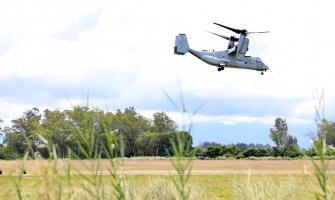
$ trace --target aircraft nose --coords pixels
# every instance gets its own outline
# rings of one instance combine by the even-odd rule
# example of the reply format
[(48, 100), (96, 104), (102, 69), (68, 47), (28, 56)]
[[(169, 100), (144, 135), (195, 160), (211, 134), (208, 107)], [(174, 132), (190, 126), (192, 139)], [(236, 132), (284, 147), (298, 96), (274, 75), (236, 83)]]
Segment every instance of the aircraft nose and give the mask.
[(267, 65), (263, 64), (263, 68), (266, 70), (269, 70), (269, 67)]

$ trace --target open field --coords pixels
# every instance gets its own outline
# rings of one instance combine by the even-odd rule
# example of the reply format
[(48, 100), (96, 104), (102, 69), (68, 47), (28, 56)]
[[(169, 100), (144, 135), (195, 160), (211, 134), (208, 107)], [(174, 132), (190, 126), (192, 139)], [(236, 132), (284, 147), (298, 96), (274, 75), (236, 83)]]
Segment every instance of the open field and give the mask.
[[(304, 174), (313, 172), (313, 166), (310, 160), (194, 160), (192, 163), (192, 175), (199, 175), (224, 174), (246, 174), (250, 172), (253, 174)], [(119, 172), (128, 175), (170, 175), (174, 173), (174, 169), (170, 160), (124, 160), (123, 166)], [(69, 161), (65, 160), (57, 160), (57, 167), (61, 172), (69, 164), (73, 168), (73, 172), (79, 171), (85, 173), (91, 165), (93, 161), (85, 161), (73, 160)], [(42, 171), (42, 168), (48, 165), (48, 161), (42, 160), (32, 161), (34, 160), (28, 160), (23, 163), (24, 167), (28, 173), (26, 176), (38, 175), (38, 173)], [(22, 162), (18, 161), (0, 161), (0, 168), (3, 172), (3, 176), (8, 175), (13, 173), (13, 169), (17, 169)], [(107, 175), (109, 174), (107, 169), (111, 166), (108, 160), (101, 160), (100, 163), (103, 175)], [(331, 174), (335, 173), (335, 160), (329, 160), (329, 171)]]
[[(201, 199), (241, 199), (241, 195), (238, 191), (242, 188), (248, 187), (248, 181), (253, 183), (253, 190), (258, 193), (271, 190), (273, 194), (283, 194), (283, 197), (276, 197), (276, 199), (285, 199), (289, 196), (294, 197), (289, 199), (314, 199), (313, 191), (318, 191), (318, 185), (314, 176), (313, 166), (310, 160), (296, 160), (292, 161), (284, 160), (194, 160), (192, 163), (192, 173), (189, 183), (193, 188), (195, 198), (201, 196)], [(55, 185), (61, 185), (67, 191), (69, 187), (76, 191), (81, 191), (87, 181), (86, 179), (90, 177), (95, 180), (94, 171), (97, 161), (57, 160), (57, 170), (60, 174), (55, 177), (52, 172), (53, 167), (56, 162), (52, 161), (41, 160), (35, 161), (30, 160), (23, 163), (20, 161), (0, 161), (0, 167), (4, 173), (0, 178), (0, 199), (11, 199), (16, 196), (14, 189), (17, 182), (21, 183), (19, 187), (28, 199), (42, 199), (49, 195), (56, 196), (45, 191), (50, 191), (55, 192)], [(131, 188), (132, 193), (144, 195), (143, 194), (157, 190), (159, 194), (164, 190), (173, 190), (168, 188), (173, 188), (172, 179), (176, 173), (170, 160), (125, 160), (122, 166), (116, 174), (123, 175), (127, 188)], [(111, 165), (108, 160), (101, 160), (99, 175), (104, 186), (110, 184), (111, 178), (109, 170)], [(330, 185), (334, 187), (335, 161), (329, 161)], [(22, 163), (27, 173), (21, 177), (16, 174)], [(77, 192), (73, 199), (90, 199), (88, 195), (83, 198), (84, 192)], [(66, 176), (66, 166), (71, 166), (71, 178)], [(142, 196), (134, 199), (144, 199), (148, 196)], [(68, 177), (71, 179), (71, 185), (67, 182)], [(149, 196), (154, 194), (148, 193)]]

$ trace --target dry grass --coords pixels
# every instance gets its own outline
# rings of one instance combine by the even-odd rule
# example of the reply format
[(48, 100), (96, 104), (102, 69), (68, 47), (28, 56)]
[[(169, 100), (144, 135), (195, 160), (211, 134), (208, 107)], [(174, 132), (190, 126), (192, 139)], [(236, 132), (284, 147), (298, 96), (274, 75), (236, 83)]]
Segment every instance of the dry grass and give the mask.
[[(207, 161), (195, 159), (192, 163), (192, 174), (189, 185), (190, 193), (189, 199), (270, 199), (314, 199), (313, 192), (317, 192), (319, 188), (315, 177), (312, 163), (307, 160), (288, 161), (282, 160), (213, 160)], [(89, 192), (98, 189), (99, 199), (113, 199), (114, 188), (110, 185), (111, 177), (108, 171), (110, 165), (107, 160), (101, 160), (101, 176), (96, 176), (88, 166), (95, 161), (57, 160), (57, 164), (53, 161), (39, 160), (35, 161), (29, 160), (22, 163), (28, 174), (20, 177), (15, 169), (19, 169), (21, 161), (0, 161), (1, 168), (4, 173), (0, 178), (0, 199), (13, 199), (17, 198), (15, 182), (19, 184), (19, 188), (23, 199), (93, 199)], [(171, 177), (175, 173), (170, 160), (124, 160), (122, 167), (117, 173), (124, 177), (123, 187), (127, 199), (179, 199)], [(329, 161), (330, 183), (329, 188), (334, 188), (335, 161)], [(102, 187), (97, 187), (90, 181), (94, 180), (101, 181)], [(70, 169), (68, 176), (66, 169)]]
[[(314, 173), (314, 168), (312, 163), (308, 160), (229, 160), (192, 160), (192, 175), (228, 174), (248, 174), (248, 170), (253, 174), (302, 174), (307, 173), (309, 174)], [(126, 175), (167, 175), (174, 174), (174, 169), (170, 160), (123, 160), (122, 172)], [(92, 161), (64, 160), (57, 160), (57, 168), (60, 173), (65, 173), (66, 167), (69, 161), (72, 168), (72, 173), (74, 176), (78, 170), (79, 171), (84, 174), (89, 175), (91, 170), (86, 167)], [(27, 176), (42, 176), (46, 167), (48, 167), (48, 161), (44, 160), (28, 160), (23, 163), (23, 167), (27, 170)], [(15, 174), (15, 170), (19, 168), (21, 161), (0, 161), (0, 165), (3, 172), (3, 176)], [(109, 175), (108, 169), (110, 166), (109, 160), (101, 160), (101, 165), (102, 175)], [(335, 174), (335, 160), (329, 160), (329, 170), (330, 174)]]
[(236, 199), (247, 200), (266, 200), (270, 199), (279, 200), (284, 200), (288, 199), (295, 200), (303, 200), (314, 199), (313, 191), (315, 191), (317, 185), (312, 176), (304, 175), (298, 175), (294, 176), (290, 175), (284, 176), (262, 175), (253, 175), (249, 174), (244, 177), (240, 182), (236, 183), (236, 189), (234, 195)]

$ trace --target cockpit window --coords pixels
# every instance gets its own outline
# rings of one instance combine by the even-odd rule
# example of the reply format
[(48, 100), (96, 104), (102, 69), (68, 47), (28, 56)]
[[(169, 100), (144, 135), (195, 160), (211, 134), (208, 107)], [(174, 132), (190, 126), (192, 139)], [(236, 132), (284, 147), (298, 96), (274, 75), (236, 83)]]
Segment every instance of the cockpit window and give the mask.
[(261, 62), (261, 59), (258, 57), (256, 57), (256, 61), (259, 62)]

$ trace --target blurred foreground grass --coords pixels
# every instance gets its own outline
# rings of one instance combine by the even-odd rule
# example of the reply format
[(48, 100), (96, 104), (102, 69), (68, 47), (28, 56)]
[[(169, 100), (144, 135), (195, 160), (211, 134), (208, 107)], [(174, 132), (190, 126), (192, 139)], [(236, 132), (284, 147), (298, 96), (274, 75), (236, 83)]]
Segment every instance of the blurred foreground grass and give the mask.
[[(228, 175), (194, 175), (190, 177), (191, 193), (189, 199), (315, 199), (314, 191), (318, 191), (319, 187), (315, 177), (311, 175), (273, 175)], [(56, 182), (52, 176), (45, 177), (27, 176), (22, 178), (21, 182), (22, 195), (22, 199), (59, 199), (57, 196), (60, 191), (57, 189), (59, 185), (63, 185), (62, 194), (62, 199), (91, 199), (91, 196), (82, 188), (89, 180), (80, 176), (72, 175), (70, 188), (66, 187), (68, 185), (66, 177), (59, 177)], [(126, 199), (179, 199), (175, 196), (176, 190), (172, 182), (172, 176), (124, 176), (124, 186), (126, 195)], [(0, 179), (0, 199), (18, 199), (15, 189), (14, 182), (20, 177), (10, 176), (2, 176)], [(108, 184), (110, 180), (110, 176), (101, 176), (102, 185), (106, 185), (105, 196), (103, 199), (113, 199), (112, 194)], [(329, 185), (330, 189), (335, 187), (334, 179), (331, 179)], [(72, 195), (68, 195), (71, 191)]]

